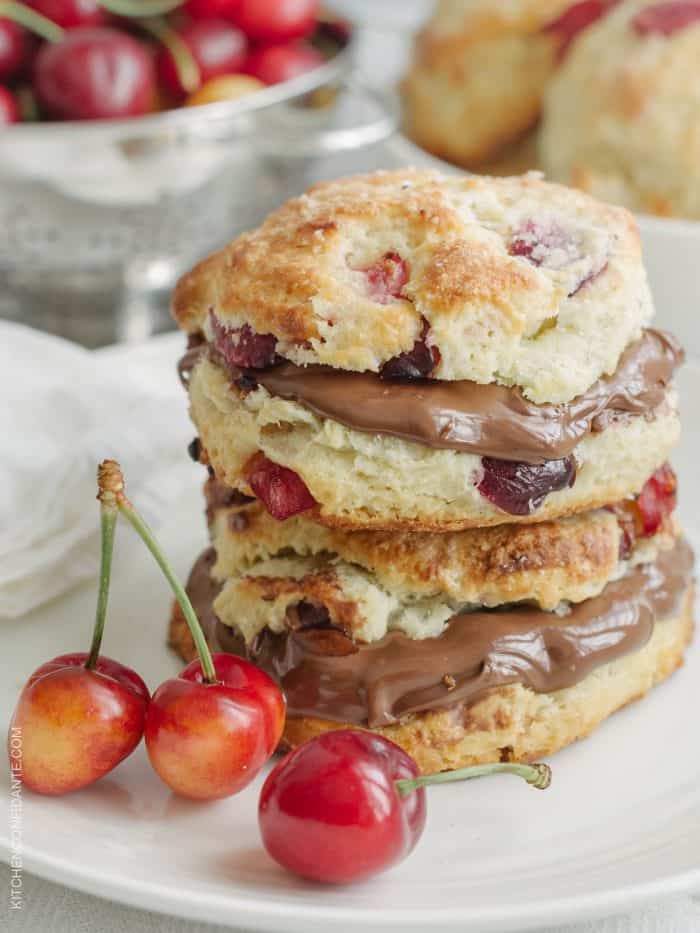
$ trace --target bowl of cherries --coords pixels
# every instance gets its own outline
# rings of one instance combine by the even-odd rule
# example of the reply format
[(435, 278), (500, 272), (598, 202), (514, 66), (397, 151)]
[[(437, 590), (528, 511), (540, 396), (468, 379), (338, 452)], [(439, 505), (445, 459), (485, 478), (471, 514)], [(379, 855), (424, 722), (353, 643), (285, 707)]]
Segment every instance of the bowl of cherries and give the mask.
[(354, 33), (349, 23), (322, 10), (319, 0), (0, 0), (0, 279), (4, 300), (15, 303), (0, 310), (92, 344), (128, 336), (113, 319), (127, 292), (140, 294), (155, 289), (167, 290), (181, 270), (263, 216), (278, 201), (306, 184), (313, 162), (323, 155), (367, 145), (387, 137), (397, 125), (392, 98), (361, 86), (353, 74)]

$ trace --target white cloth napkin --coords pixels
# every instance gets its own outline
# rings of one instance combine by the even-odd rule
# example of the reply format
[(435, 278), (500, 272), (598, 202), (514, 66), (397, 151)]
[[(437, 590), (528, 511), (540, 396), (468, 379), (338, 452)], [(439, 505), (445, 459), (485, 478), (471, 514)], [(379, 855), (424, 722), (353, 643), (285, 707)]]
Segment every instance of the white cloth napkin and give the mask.
[[(174, 364), (184, 343), (180, 334), (157, 339), (140, 350), (121, 349), (92, 353), (62, 340), (13, 324), (0, 321), (0, 618), (20, 616), (63, 592), (96, 571), (99, 556), (97, 538), (100, 511), (96, 501), (96, 465), (105, 457), (116, 457), (123, 466), (131, 498), (137, 500), (149, 521), (156, 525), (194, 465), (189, 464), (184, 448), (194, 434), (186, 413), (186, 397), (178, 382)], [(151, 365), (155, 353), (160, 365)]]

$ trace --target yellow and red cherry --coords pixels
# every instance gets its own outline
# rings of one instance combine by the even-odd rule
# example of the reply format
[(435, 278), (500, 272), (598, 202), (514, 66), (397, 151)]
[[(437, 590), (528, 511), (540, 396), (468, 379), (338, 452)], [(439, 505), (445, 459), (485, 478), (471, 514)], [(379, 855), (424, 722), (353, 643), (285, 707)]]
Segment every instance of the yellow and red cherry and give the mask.
[(193, 93), (189, 95), (185, 102), (185, 106), (199, 106), (217, 102), (237, 100), (264, 89), (266, 85), (251, 76), (243, 74), (235, 74), (231, 75), (223, 75), (209, 80)]
[[(157, 70), (160, 82), (173, 97), (179, 100), (213, 78), (241, 71), (247, 56), (248, 44), (245, 35), (235, 26), (222, 19), (188, 21), (170, 32), (171, 40), (160, 48), (157, 57)], [(182, 67), (178, 58), (178, 49), (190, 58), (197, 71), (196, 86), (184, 86)]]

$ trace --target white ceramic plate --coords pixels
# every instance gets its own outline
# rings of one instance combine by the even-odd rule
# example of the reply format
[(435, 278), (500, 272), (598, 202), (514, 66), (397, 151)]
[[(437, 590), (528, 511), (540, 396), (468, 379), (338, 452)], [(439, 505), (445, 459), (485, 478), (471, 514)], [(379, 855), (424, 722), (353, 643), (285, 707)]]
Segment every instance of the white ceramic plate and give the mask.
[[(696, 717), (700, 702), (700, 643), (692, 648), (685, 667), (641, 702), (617, 714), (589, 738), (553, 758), (554, 782), (544, 794), (509, 776), (430, 791), (428, 828), (416, 852), (401, 867), (362, 886), (321, 889), (289, 877), (266, 856), (257, 835), (256, 806), (260, 780), (239, 797), (207, 806), (174, 799), (149, 768), (143, 747), (94, 788), (58, 800), (23, 794), (23, 856), (25, 869), (55, 881), (126, 903), (168, 913), (252, 929), (305, 933), (341, 929), (491, 931), (528, 929), (631, 909), (641, 902), (676, 892), (700, 890), (700, 747)], [(126, 526), (120, 526), (105, 653), (137, 668), (152, 688), (180, 667), (164, 644), (170, 597), (154, 565)], [(24, 680), (40, 662), (65, 651), (86, 649), (94, 610), (94, 592), (88, 586), (18, 622), (3, 623), (0, 632), (0, 720), (6, 725)], [(684, 440), (674, 459), (680, 473), (682, 518), (696, 549), (700, 548), (700, 493), (698, 489), (700, 364), (692, 360), (679, 379), (684, 406)], [(160, 537), (183, 575), (205, 541), (199, 485), (195, 482), (179, 499)], [(691, 316), (699, 291), (690, 276), (673, 282), (678, 302), (661, 304), (660, 324), (671, 323), (695, 359), (700, 359), (700, 335)], [(7, 860), (10, 844), (3, 824), (0, 853)], [(655, 252), (653, 267), (660, 271), (664, 256)], [(0, 783), (7, 794), (8, 776), (3, 772)]]

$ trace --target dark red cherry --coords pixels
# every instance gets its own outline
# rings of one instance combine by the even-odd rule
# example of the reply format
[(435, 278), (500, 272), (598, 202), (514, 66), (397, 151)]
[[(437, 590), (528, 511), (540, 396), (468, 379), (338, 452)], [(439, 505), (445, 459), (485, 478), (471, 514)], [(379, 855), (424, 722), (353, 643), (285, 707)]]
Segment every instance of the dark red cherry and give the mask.
[[(177, 28), (177, 33), (189, 49), (199, 69), (200, 75), (200, 86), (213, 78), (241, 71), (246, 59), (248, 47), (246, 37), (238, 28), (222, 19), (210, 19), (187, 22)], [(161, 81), (168, 91), (177, 97), (181, 97), (195, 88), (184, 89), (181, 83), (179, 72), (168, 48), (162, 45), (157, 58), (157, 69)]]
[(390, 380), (415, 380), (429, 377), (439, 363), (441, 358), (439, 349), (435, 346), (428, 346), (427, 341), (430, 328), (428, 322), (424, 320), (422, 332), (412, 349), (386, 362), (380, 370), (380, 378)]
[(639, 11), (633, 19), (632, 24), (636, 32), (641, 35), (656, 34), (666, 36), (670, 36), (695, 24), (700, 22), (700, 0), (668, 0), (668, 2), (662, 2), (648, 6)]
[(245, 66), (245, 72), (268, 85), (272, 85), (285, 82), (317, 68), (325, 63), (324, 57), (314, 48), (303, 42), (292, 42), (279, 45), (262, 46), (250, 55)]
[(278, 360), (276, 352), (277, 339), (272, 335), (268, 334), (263, 335), (256, 333), (247, 323), (239, 328), (230, 328), (220, 322), (212, 312), (210, 318), (214, 335), (214, 347), (224, 358), (230, 364), (243, 368), (264, 369), (274, 365)]
[(0, 80), (6, 80), (14, 77), (24, 68), (29, 55), (31, 44), (30, 38), (26, 31), (14, 21), (0, 16)]
[(126, 118), (148, 113), (152, 109), (155, 92), (155, 76), (151, 57), (145, 46), (127, 34), (111, 28), (77, 28), (67, 32), (61, 41), (44, 45), (37, 56), (34, 79), (34, 89), (38, 99), (48, 115), (56, 119), (83, 120)]
[(10, 125), (21, 121), (21, 113), (16, 99), (12, 93), (7, 87), (0, 85), (0, 127)]
[(59, 26), (69, 29), (81, 26), (102, 26), (108, 21), (108, 12), (95, 0), (27, 0), (29, 5)]
[(563, 459), (549, 461), (536, 465), (513, 461), (507, 461), (484, 457), (482, 461), (483, 473), (477, 485), (479, 492), (487, 499), (503, 511), (513, 515), (530, 515), (541, 505), (550, 493), (573, 486), (576, 476), (576, 466), (573, 455)]
[(313, 508), (316, 502), (301, 477), (293, 471), (269, 460), (262, 454), (257, 454), (249, 463), (246, 470), (246, 477), (255, 496), (262, 502), (271, 516), (280, 521)]

